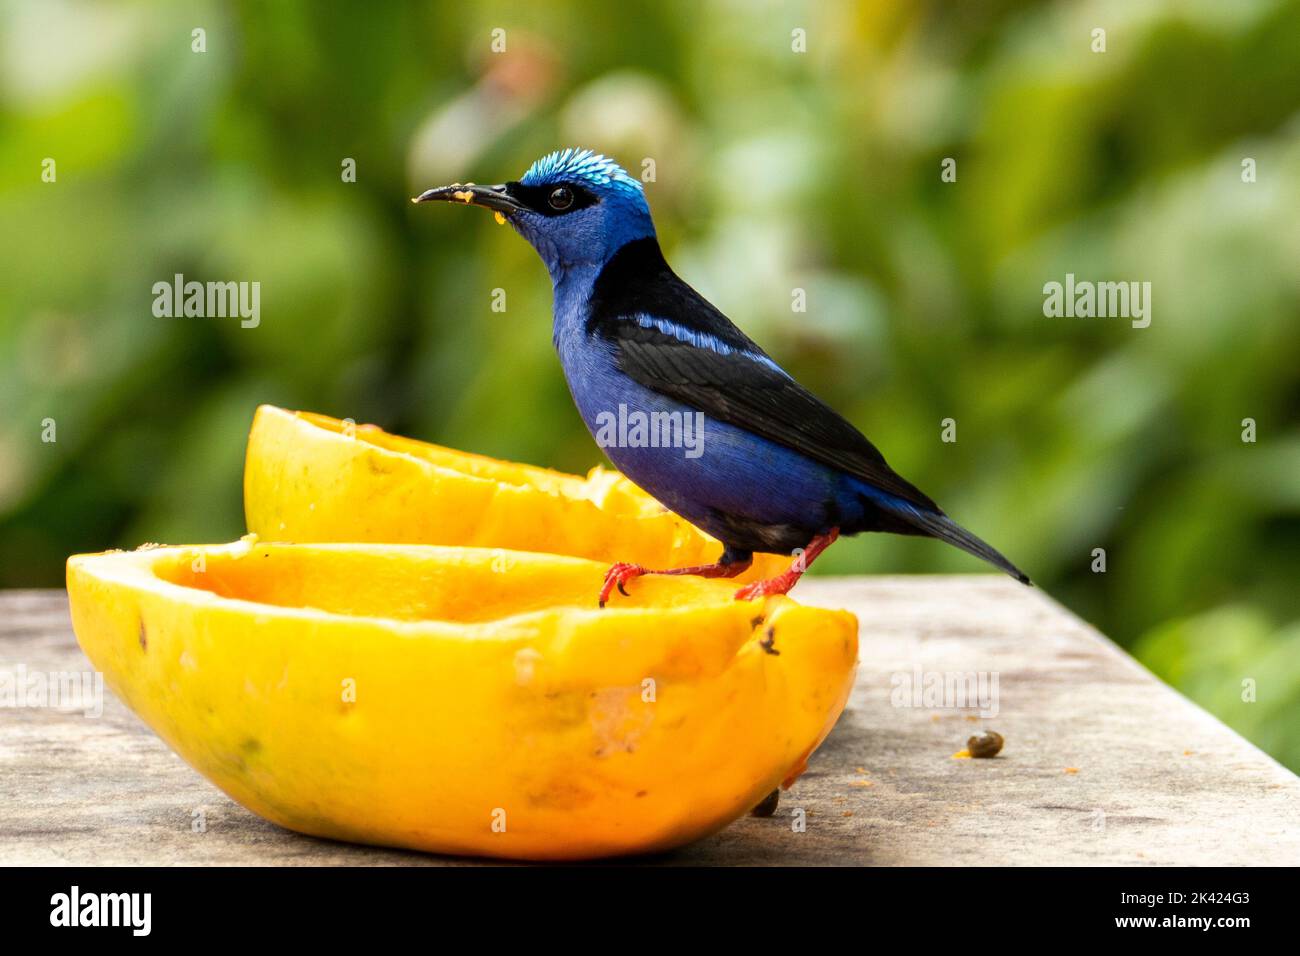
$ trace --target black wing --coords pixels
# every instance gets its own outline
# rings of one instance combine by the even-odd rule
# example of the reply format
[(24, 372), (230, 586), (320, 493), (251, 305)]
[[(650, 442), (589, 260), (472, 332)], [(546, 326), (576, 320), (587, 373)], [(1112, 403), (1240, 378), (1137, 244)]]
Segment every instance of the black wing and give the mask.
[[(620, 369), (643, 386), (695, 408), (711, 418), (732, 424), (859, 478), (918, 507), (939, 511), (935, 503), (890, 468), (881, 453), (851, 424), (774, 365), (769, 358), (730, 321), (667, 267), (655, 242), (634, 251), (635, 242), (620, 251), (602, 273), (594, 291), (588, 330), (613, 344)], [(683, 332), (684, 338), (639, 323), (638, 316), (649, 316)]]
[(710, 418), (738, 426), (820, 462), (863, 479), (878, 488), (921, 507), (938, 511), (935, 503), (891, 469), (877, 450), (856, 428), (787, 375), (744, 353), (725, 354), (691, 344), (627, 319), (613, 336), (620, 369), (640, 384), (701, 411)]

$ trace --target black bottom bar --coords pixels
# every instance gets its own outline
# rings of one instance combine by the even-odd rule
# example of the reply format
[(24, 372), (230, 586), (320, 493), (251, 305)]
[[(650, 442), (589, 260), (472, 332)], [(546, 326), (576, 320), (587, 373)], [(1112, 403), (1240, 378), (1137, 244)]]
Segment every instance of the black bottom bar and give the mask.
[(8, 944), (33, 935), (126, 941), (147, 938), (213, 944), (223, 940), (339, 944), (351, 938), (372, 944), (414, 930), (429, 943), (450, 943), (449, 930), (490, 944), (515, 933), (540, 945), (609, 943), (609, 932), (652, 942), (674, 925), (708, 925), (736, 940), (767, 933), (778, 923), (816, 949), (824, 932), (841, 928), (866, 946), (888, 934), (914, 935), (917, 942), (949, 938), (1069, 943), (1102, 936), (1148, 942), (1203, 938), (1224, 945), (1284, 932), (1295, 909), (1292, 871), (1265, 870), (675, 869), (610, 864), (561, 867), (495, 866), (392, 869), (0, 869), (0, 910)]

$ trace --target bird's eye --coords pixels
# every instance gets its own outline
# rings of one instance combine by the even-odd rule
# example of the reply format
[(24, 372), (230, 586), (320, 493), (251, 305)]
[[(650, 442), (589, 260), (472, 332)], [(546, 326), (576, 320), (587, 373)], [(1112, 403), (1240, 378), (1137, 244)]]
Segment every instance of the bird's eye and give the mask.
[(570, 207), (573, 203), (574, 199), (574, 195), (571, 189), (565, 186), (558, 186), (550, 194), (548, 200), (550, 207), (556, 210), (564, 210)]

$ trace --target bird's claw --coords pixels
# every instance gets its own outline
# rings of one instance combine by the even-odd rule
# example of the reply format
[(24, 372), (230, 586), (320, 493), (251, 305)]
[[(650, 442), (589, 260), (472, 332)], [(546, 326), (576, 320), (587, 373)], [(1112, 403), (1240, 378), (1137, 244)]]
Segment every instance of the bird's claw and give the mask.
[(623, 596), (630, 596), (623, 583), (647, 573), (647, 569), (639, 565), (628, 563), (616, 563), (606, 573), (599, 599), (599, 607), (605, 607), (615, 586)]
[(801, 573), (787, 572), (770, 579), (753, 582), (737, 590), (734, 596), (736, 600), (743, 600), (747, 601), (774, 595), (782, 595), (787, 593), (799, 579)]

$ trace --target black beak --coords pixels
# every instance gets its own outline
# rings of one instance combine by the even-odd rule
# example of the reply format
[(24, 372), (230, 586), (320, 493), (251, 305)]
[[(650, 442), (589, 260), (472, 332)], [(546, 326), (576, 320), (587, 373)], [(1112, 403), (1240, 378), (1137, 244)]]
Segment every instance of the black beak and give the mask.
[(509, 195), (505, 184), (489, 186), (457, 183), (447, 186), (430, 189), (411, 200), (415, 203), (420, 203), (433, 201), (456, 202), (481, 206), (506, 215), (519, 211), (524, 207)]

